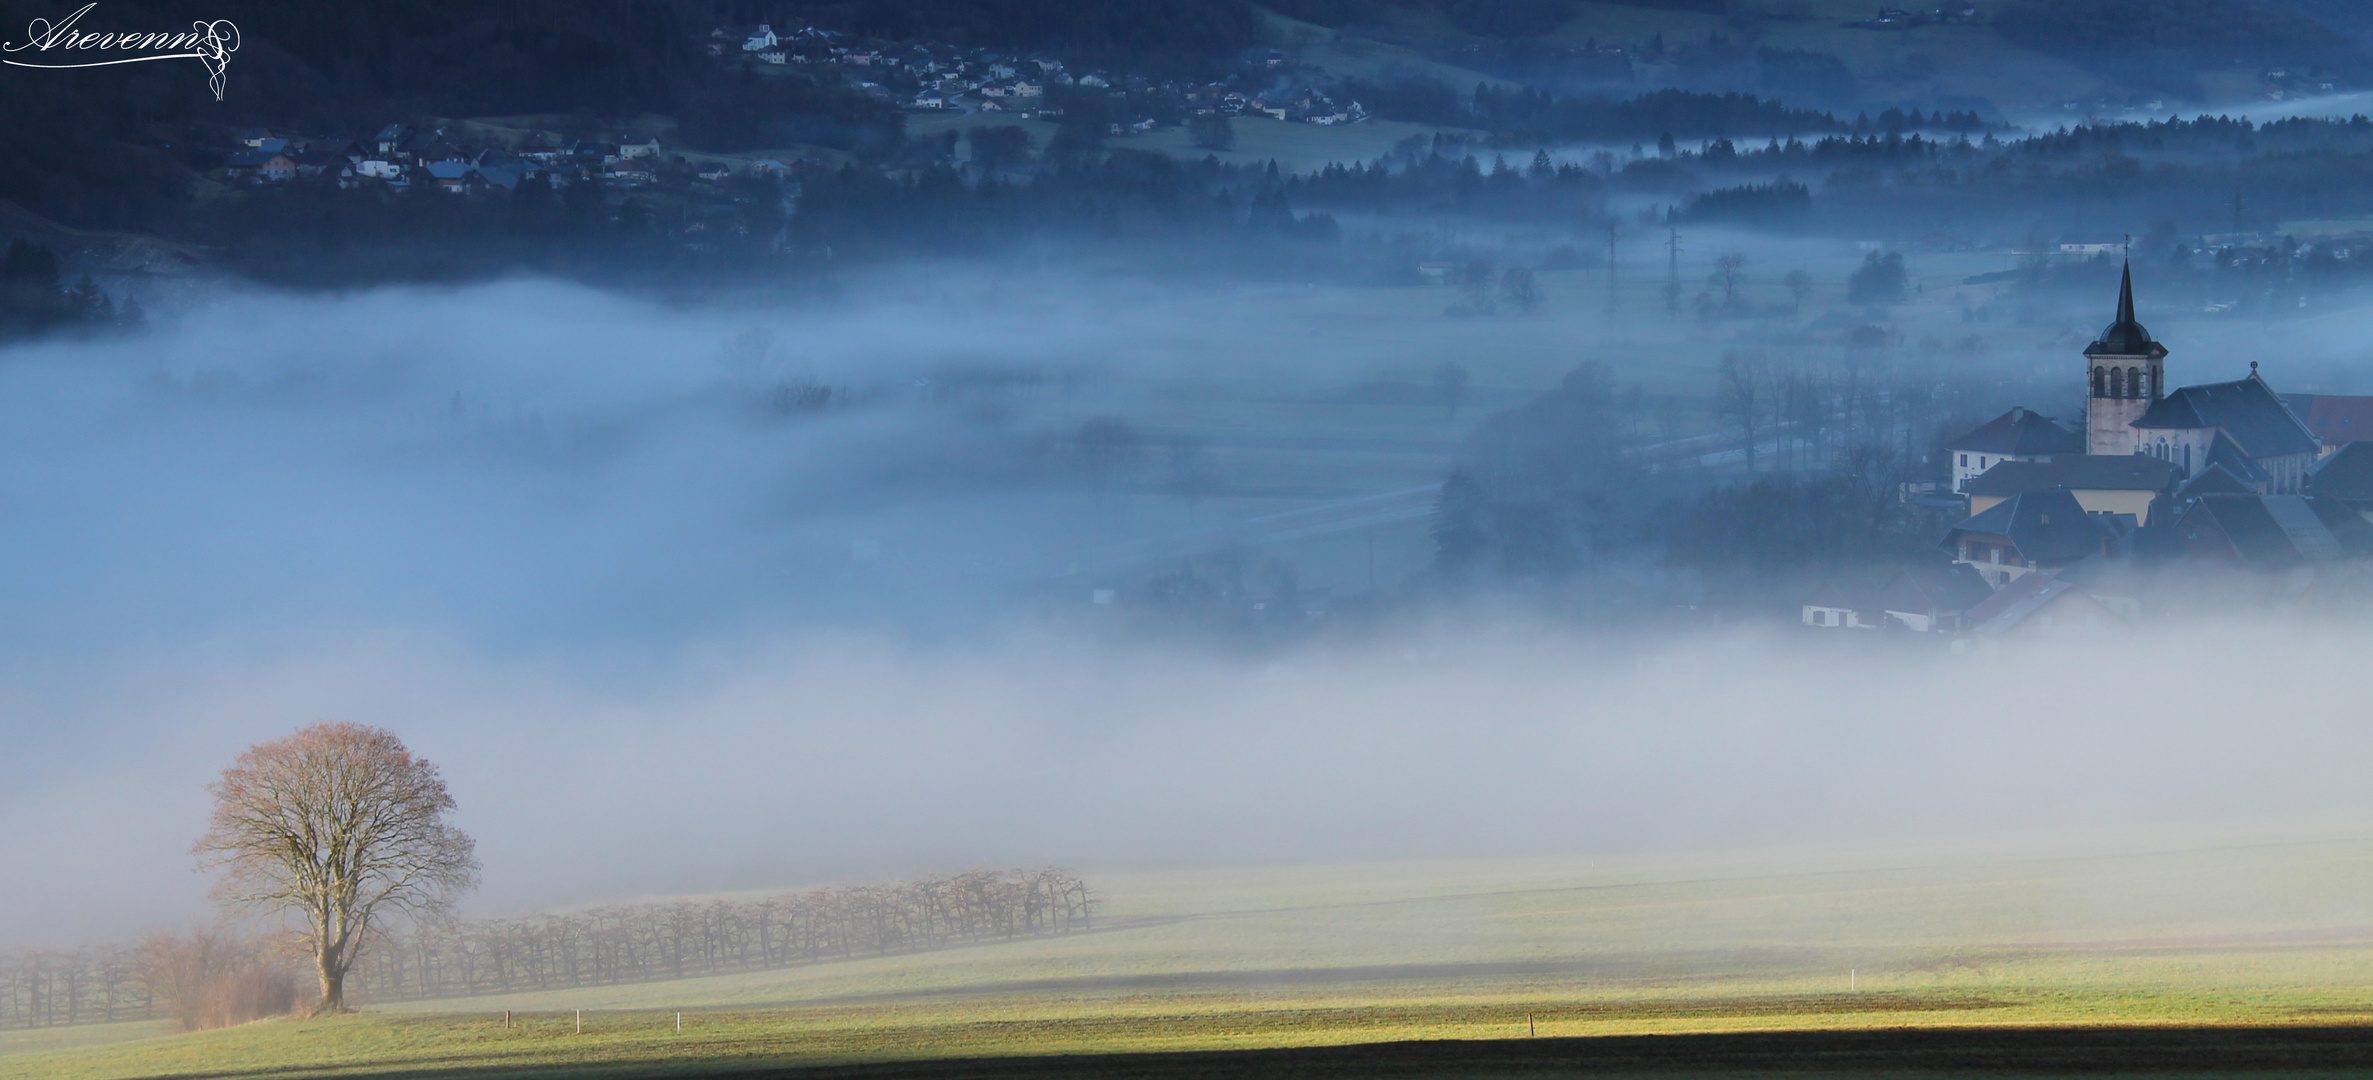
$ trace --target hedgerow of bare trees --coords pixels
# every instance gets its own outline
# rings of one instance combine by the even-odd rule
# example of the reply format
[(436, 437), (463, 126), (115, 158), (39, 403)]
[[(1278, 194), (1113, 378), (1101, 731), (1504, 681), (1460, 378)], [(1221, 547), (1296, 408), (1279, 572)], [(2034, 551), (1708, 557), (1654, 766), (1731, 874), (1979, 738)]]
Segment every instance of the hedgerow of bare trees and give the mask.
[(1034, 871), (977, 871), (881, 885), (834, 887), (753, 899), (639, 904), (430, 925), (367, 952), (352, 977), (355, 993), (373, 1000), (401, 1000), (650, 981), (774, 968), (1089, 930), (1096, 901), (1080, 876), (1051, 867)]
[[(348, 978), (355, 998), (383, 1001), (625, 983), (774, 968), (1087, 931), (1099, 902), (1084, 880), (1067, 869), (1049, 867), (1035, 870), (977, 871), (884, 884), (833, 887), (748, 899), (617, 905), (496, 919), (429, 923), (399, 935), (382, 930)], [(187, 933), (152, 933), (141, 945), (0, 953), (0, 1030), (168, 1017), (196, 1030), (290, 1011), (296, 996), (290, 962), (295, 952), (202, 926)]]

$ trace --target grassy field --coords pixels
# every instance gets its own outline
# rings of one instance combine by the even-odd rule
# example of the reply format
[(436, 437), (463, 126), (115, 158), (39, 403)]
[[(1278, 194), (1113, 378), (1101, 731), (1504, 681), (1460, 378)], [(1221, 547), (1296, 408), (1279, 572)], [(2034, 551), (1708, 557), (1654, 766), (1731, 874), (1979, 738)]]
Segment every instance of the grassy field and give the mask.
[(82, 1029), (108, 1045), (58, 1046), (37, 1033), (0, 1040), (0, 1077), (102, 1078), (177, 1075), (426, 1075), (734, 1069), (1057, 1054), (1229, 1051), (1425, 1040), (1492, 1040), (1731, 1032), (2160, 1027), (2320, 1027), (2373, 1021), (2373, 837), (2193, 837), (1934, 852), (1774, 852), (1721, 856), (1095, 870), (1109, 900), (1104, 929), (1067, 937), (663, 983), (392, 1005), (328, 1021), (270, 1021), (232, 1030), (157, 1038), (152, 1028)]

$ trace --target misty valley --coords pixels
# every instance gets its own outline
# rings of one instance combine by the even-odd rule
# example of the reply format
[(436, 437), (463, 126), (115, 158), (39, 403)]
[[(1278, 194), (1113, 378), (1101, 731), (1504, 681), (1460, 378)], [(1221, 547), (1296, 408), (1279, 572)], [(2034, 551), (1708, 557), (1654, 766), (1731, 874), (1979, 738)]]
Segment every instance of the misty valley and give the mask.
[(1787, 0), (947, 0), (262, 4), (247, 0), (0, 1), (0, 944), (0, 1077), (310, 1076), (2344, 1076), (2373, 1069), (2373, 740), (2356, 671), (2373, 628), (2373, 15), (2335, 0)]

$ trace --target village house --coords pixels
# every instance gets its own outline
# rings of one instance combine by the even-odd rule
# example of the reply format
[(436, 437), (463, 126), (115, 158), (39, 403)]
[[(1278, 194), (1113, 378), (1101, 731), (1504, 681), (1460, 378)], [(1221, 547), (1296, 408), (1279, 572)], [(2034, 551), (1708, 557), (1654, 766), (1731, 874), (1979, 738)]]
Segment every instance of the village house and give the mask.
[(2211, 494), (2198, 499), (2173, 526), (2187, 556), (2207, 562), (2265, 573), (2285, 573), (2373, 553), (2373, 526), (2359, 512), (2338, 501), (2299, 495)]
[(1956, 562), (1971, 566), (1991, 585), (1998, 588), (2032, 571), (2060, 569), (2090, 556), (2110, 554), (2122, 533), (2114, 518), (2088, 513), (2066, 489), (2020, 492), (1950, 528), (1939, 544)]
[(1970, 514), (1981, 514), (2022, 491), (2068, 490), (2087, 513), (2127, 516), (2136, 525), (2151, 524), (2153, 504), (2174, 491), (2179, 476), (2174, 465), (2139, 453), (2120, 456), (2074, 454), (2040, 461), (2008, 458), (1962, 485)]
[(2016, 407), (1947, 444), (1946, 450), (1952, 457), (1953, 491), (1962, 492), (1968, 482), (2003, 462), (2043, 462), (2059, 455), (2082, 454), (2086, 448), (2084, 440), (2047, 417), (2022, 407)]

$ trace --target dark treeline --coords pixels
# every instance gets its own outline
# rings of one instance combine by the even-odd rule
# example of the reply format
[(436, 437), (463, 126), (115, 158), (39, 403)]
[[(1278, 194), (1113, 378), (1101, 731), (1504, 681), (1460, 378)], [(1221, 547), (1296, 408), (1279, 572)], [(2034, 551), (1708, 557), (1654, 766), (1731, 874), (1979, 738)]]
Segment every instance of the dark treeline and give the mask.
[(350, 991), (372, 1000), (416, 999), (663, 980), (935, 949), (1089, 930), (1096, 901), (1083, 879), (1052, 867), (1034, 871), (977, 871), (887, 885), (834, 887), (751, 900), (635, 904), (423, 927), (367, 951), (349, 982)]
[(2015, 0), (1994, 17), (1996, 28), (2012, 43), (2083, 64), (2138, 89), (2197, 96), (2200, 89), (2195, 72), (2204, 67), (2300, 65), (2327, 78), (2360, 79), (2373, 74), (2373, 51), (2362, 41), (2338, 33), (2292, 6), (2255, 0)]
[[(886, 955), (1089, 930), (1098, 901), (1083, 879), (1065, 869), (980, 871), (889, 884), (833, 887), (753, 899), (630, 904), (498, 919), (456, 921), (383, 935), (367, 949), (348, 983), (351, 994), (381, 1001), (641, 982)], [(287, 957), (219, 929), (201, 928), (188, 935), (157, 932), (138, 945), (0, 953), (0, 1030), (171, 1017), (193, 1030), (284, 1012), (294, 1000)]]

